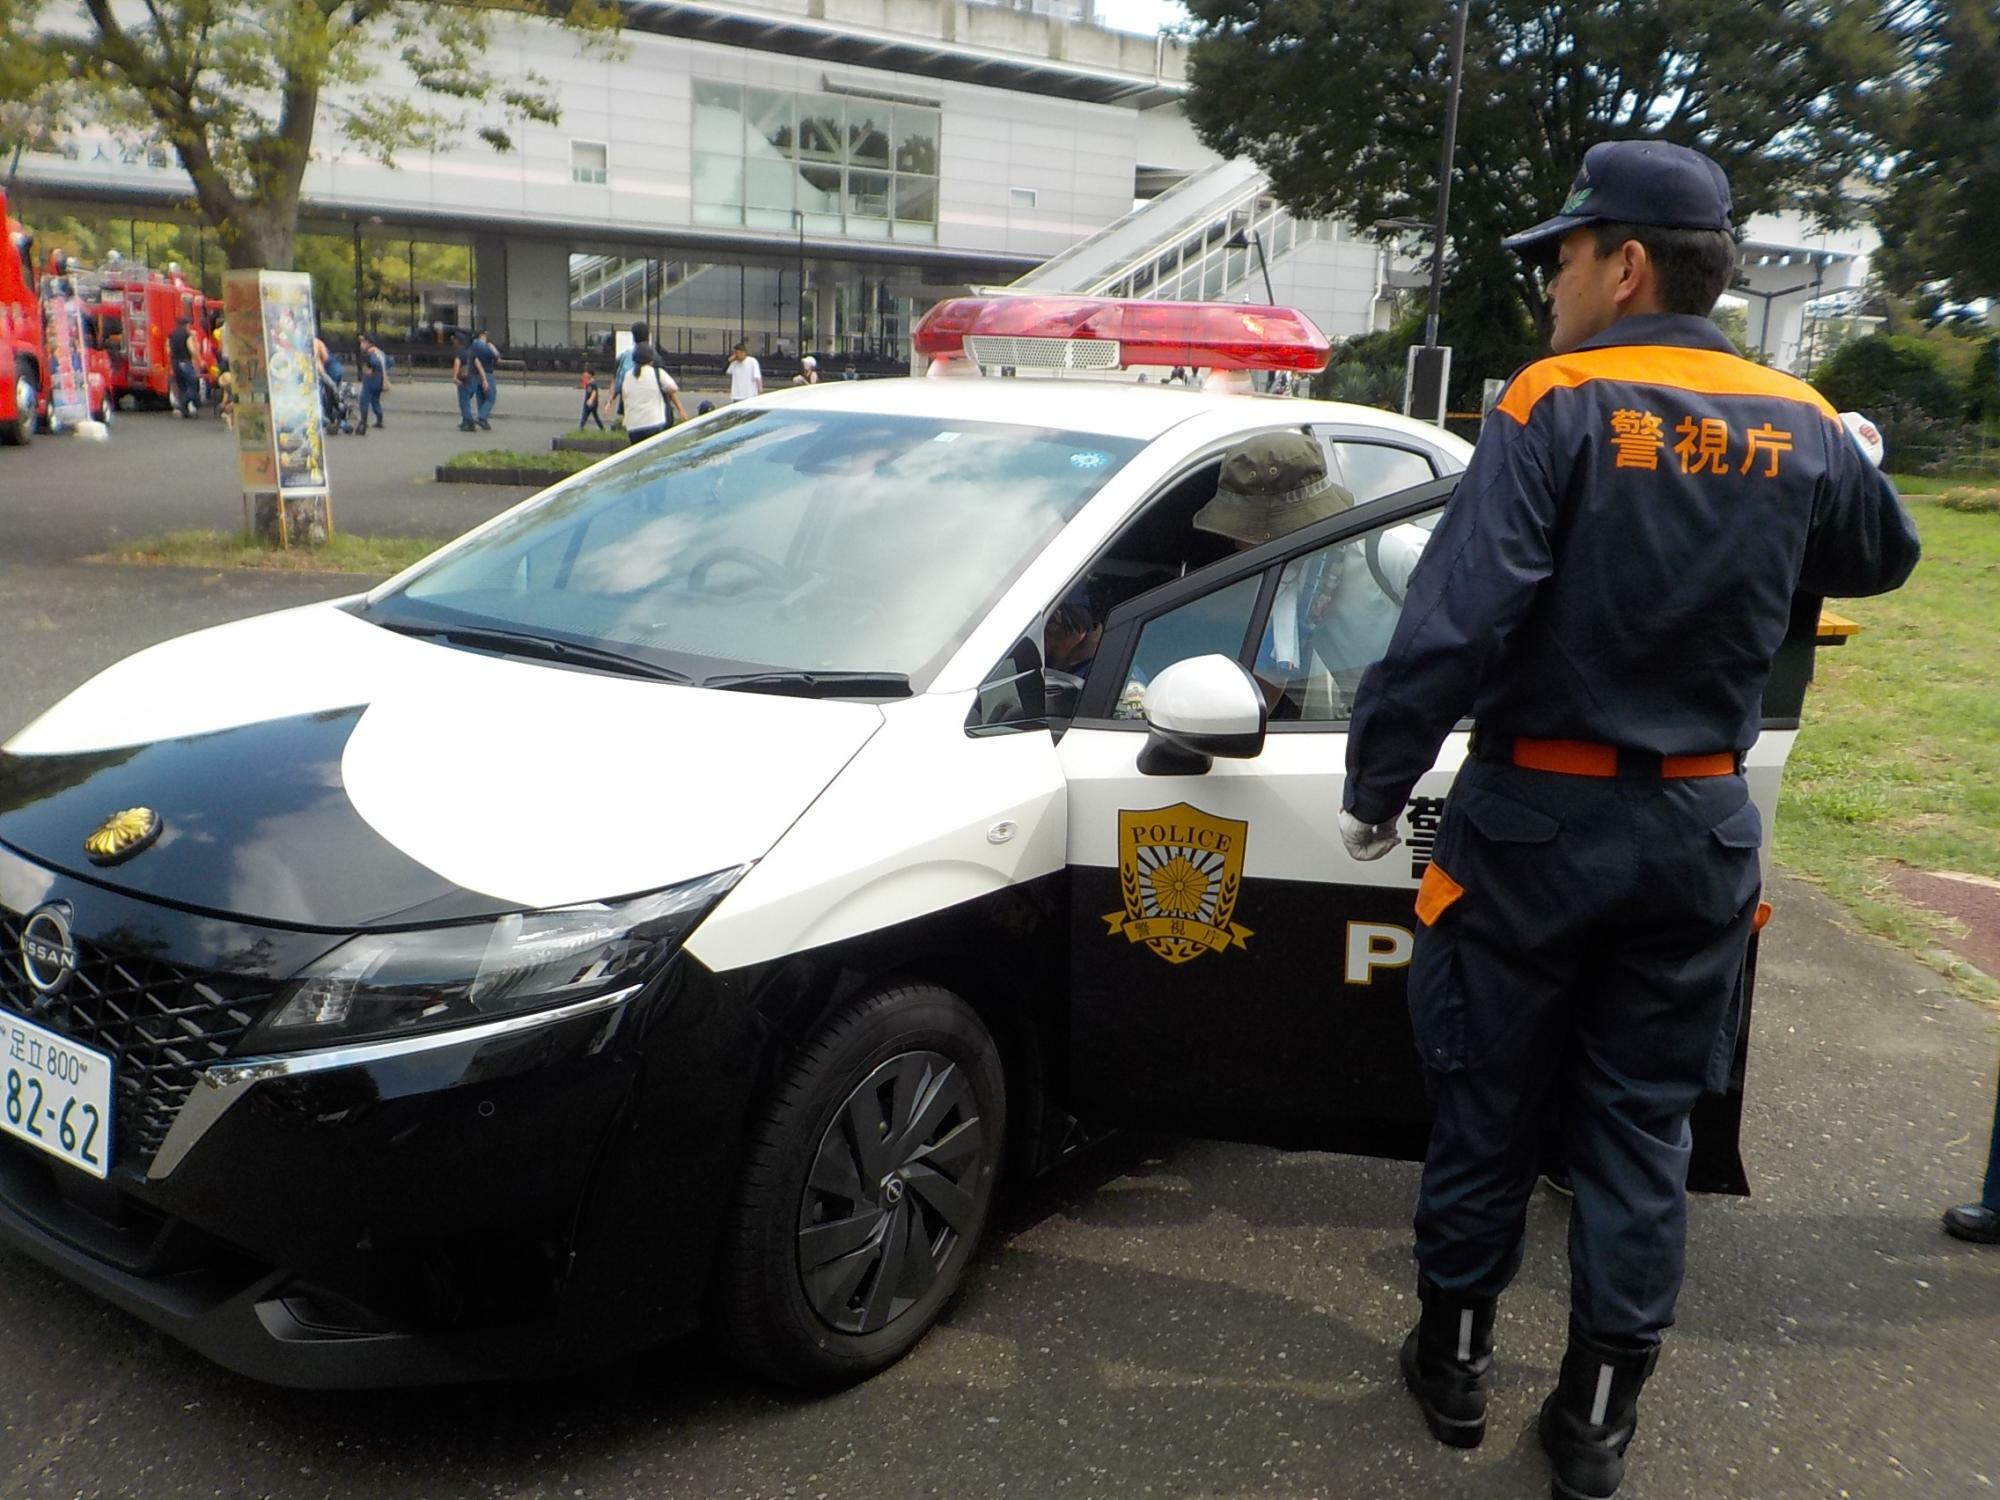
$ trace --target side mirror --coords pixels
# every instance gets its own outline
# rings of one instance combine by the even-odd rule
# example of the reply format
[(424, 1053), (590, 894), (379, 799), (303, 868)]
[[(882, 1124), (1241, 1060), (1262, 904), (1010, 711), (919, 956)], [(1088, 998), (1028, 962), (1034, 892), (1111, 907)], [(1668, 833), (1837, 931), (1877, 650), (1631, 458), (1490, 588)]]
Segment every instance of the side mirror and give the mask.
[(1235, 661), (1218, 653), (1177, 662), (1163, 670), (1145, 690), (1142, 709), (1150, 731), (1136, 767), (1146, 775), (1205, 775), (1215, 758), (1250, 759), (1264, 748), (1268, 706), (1253, 676)]

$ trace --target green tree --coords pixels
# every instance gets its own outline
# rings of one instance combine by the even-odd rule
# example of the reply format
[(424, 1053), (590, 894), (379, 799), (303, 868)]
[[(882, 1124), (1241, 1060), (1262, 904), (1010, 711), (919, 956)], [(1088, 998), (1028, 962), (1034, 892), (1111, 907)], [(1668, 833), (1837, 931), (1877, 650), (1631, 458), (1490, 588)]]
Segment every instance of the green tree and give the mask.
[(1907, 0), (1898, 8), (1908, 51), (1913, 105), (1897, 116), (1890, 135), (1902, 152), (1876, 217), (1885, 244), (1876, 266), (1892, 289), (1924, 295), (1934, 313), (1943, 298), (1967, 301), (2000, 295), (2000, 4), (1938, 4), (1928, 0)]
[[(46, 0), (8, 0), (17, 44), (68, 78), (101, 117), (150, 131), (174, 150), (193, 182), (196, 204), (219, 235), (230, 265), (288, 269), (293, 265), (301, 186), (322, 121), (353, 149), (392, 165), (399, 149), (437, 149), (471, 129), (496, 150), (512, 149), (504, 121), (558, 119), (553, 89), (537, 74), (500, 79), (481, 67), (497, 22), (516, 15), (540, 18), (596, 44), (611, 45), (620, 12), (613, 0), (456, 0), (452, 3), (373, 0), (150, 0), (139, 10), (108, 0), (79, 0), (72, 23), (28, 33), (26, 19), (46, 11)], [(371, 86), (390, 64), (413, 79), (417, 89)]]
[(73, 100), (63, 84), (62, 70), (35, 44), (22, 13), (0, 0), (0, 173), (11, 183), (23, 152), (49, 145), (69, 117)]
[[(1846, 183), (1872, 160), (1880, 126), (1880, 83), (1899, 63), (1895, 37), (1877, 31), (1878, 0), (1773, 0), (1750, 18), (1737, 0), (1472, 0), (1451, 207), (1451, 232), (1459, 253), (1452, 275), (1468, 311), (1481, 318), (1510, 300), (1542, 346), (1549, 330), (1546, 300), (1512, 257), (1484, 253), (1505, 235), (1558, 212), (1586, 149), (1603, 140), (1651, 135), (1699, 147), (1730, 172), (1739, 217), (1794, 200), (1831, 221), (1848, 212)], [(1450, 10), (1445, 0), (1187, 0), (1194, 19), (1188, 113), (1203, 142), (1224, 155), (1251, 157), (1270, 175), (1277, 195), (1298, 214), (1371, 222), (1433, 214), (1447, 89)], [(1468, 343), (1489, 331), (1462, 319), (1444, 324), (1447, 341)], [(1506, 371), (1457, 360), (1467, 378)]]

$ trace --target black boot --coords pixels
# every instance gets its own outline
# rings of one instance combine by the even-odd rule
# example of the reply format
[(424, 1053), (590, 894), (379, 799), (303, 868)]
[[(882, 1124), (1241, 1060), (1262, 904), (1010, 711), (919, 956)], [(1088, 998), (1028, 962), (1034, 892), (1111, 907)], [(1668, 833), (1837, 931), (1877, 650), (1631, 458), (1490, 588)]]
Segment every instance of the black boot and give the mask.
[(1485, 1434), (1488, 1392), (1492, 1383), (1494, 1300), (1456, 1297), (1420, 1280), (1419, 1295), (1423, 1303), (1419, 1322), (1402, 1345), (1401, 1364), (1406, 1384), (1418, 1402), (1432, 1434), (1440, 1442), (1458, 1448), (1475, 1448)]
[(1610, 1500), (1624, 1477), (1624, 1454), (1635, 1433), (1638, 1395), (1657, 1364), (1659, 1348), (1613, 1348), (1588, 1339), (1572, 1327), (1556, 1390), (1544, 1401), (1539, 1418), (1539, 1437), (1553, 1464), (1553, 1495), (1559, 1500)]

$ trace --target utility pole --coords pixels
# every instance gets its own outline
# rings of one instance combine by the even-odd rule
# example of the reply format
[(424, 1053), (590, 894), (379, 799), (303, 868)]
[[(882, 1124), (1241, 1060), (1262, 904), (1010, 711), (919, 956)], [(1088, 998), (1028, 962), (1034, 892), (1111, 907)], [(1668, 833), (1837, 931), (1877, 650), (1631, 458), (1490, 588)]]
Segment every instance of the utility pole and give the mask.
[(1443, 425), (1450, 370), (1450, 350), (1437, 344), (1446, 236), (1448, 231), (1450, 196), (1470, 0), (1457, 0), (1449, 61), (1449, 79), (1433, 240), (1432, 263), (1423, 346), (1410, 349), (1406, 367), (1405, 414)]

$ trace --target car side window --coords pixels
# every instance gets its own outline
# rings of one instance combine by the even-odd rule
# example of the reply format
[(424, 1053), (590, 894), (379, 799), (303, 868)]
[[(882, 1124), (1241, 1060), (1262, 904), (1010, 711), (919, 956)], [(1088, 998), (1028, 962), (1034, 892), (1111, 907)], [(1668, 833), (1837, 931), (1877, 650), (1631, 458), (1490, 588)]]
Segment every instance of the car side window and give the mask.
[(1421, 453), (1387, 444), (1353, 439), (1328, 437), (1321, 433), (1332, 477), (1352, 494), (1358, 505), (1422, 484), (1437, 477), (1433, 463)]
[(1401, 611), (1409, 581), (1439, 516), (1434, 513), (1372, 530), (1293, 559), (1283, 569), (1252, 669), (1267, 695), (1273, 722), (1346, 723), (1364, 670), (1385, 653)]
[(1167, 667), (1179, 661), (1213, 653), (1240, 659), (1264, 575), (1253, 574), (1155, 617), (1141, 628), (1124, 684), (1113, 712), (1114, 719), (1141, 718), (1145, 687)]

